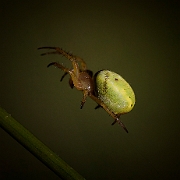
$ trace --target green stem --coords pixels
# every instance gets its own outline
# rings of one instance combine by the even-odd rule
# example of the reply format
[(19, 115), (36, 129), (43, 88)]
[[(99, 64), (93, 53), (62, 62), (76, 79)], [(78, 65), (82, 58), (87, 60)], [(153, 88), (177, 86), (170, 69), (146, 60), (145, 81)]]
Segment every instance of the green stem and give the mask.
[(57, 155), (46, 146), (25, 128), (19, 123), (9, 114), (3, 109), (0, 106), (0, 126), (16, 140), (29, 151), (43, 163), (48, 167), (61, 178), (65, 180), (80, 180), (85, 179), (66, 163)]

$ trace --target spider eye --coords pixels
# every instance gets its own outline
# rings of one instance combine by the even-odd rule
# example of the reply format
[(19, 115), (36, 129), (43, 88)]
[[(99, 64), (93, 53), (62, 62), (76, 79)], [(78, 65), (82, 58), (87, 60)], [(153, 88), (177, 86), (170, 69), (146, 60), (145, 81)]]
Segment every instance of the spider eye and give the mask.
[(118, 74), (114, 72), (107, 70), (100, 70), (102, 71), (98, 71), (95, 75), (95, 81), (97, 97), (106, 105), (109, 110), (115, 114), (124, 114), (130, 112), (133, 108), (135, 104), (135, 95), (133, 90), (129, 84), (127, 83), (125, 79), (124, 79)]

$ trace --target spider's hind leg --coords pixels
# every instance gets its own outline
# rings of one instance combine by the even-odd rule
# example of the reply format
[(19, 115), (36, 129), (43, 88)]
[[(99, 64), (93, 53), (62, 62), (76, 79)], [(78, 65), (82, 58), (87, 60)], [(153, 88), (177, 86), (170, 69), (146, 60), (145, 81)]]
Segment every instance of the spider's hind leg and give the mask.
[(117, 122), (128, 134), (128, 130), (127, 129), (120, 119), (119, 120), (120, 115), (117, 115), (110, 111), (102, 101), (92, 94), (91, 94), (89, 95), (91, 99), (95, 101), (98, 105), (97, 107), (101, 106), (114, 120), (115, 121), (111, 124), (113, 125)]

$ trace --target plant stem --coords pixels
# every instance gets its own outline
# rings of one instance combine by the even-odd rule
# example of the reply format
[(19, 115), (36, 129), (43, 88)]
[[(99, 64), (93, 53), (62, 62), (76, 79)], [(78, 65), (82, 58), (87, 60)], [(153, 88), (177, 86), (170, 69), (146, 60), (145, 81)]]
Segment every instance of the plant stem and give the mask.
[(46, 146), (31, 133), (19, 123), (9, 114), (3, 109), (0, 106), (0, 127), (1, 127), (16, 140), (30, 152), (44, 164), (48, 167), (62, 179), (67, 180), (80, 180), (85, 179), (66, 163), (56, 154)]

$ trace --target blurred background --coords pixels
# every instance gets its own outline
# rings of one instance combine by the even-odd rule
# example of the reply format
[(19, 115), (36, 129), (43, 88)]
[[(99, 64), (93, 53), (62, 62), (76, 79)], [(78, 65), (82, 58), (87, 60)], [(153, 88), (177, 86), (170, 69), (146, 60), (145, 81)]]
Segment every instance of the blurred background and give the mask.
[[(58, 0), (52, 1), (48, 0), (42, 1), (0, 1), (0, 21), (1, 25), (0, 32), (1, 41), (0, 56), (0, 106), (4, 109), (77, 171), (88, 180), (94, 180), (109, 179), (113, 180), (126, 179), (180, 179), (180, 145), (179, 138), (180, 118), (179, 107), (179, 73), (180, 67), (179, 63), (180, 57), (179, 53), (180, 43), (180, 7), (179, 1), (124, 1), (78, 1)], [(62, 71), (53, 67), (47, 68), (48, 63), (55, 61), (62, 63), (67, 67), (71, 67), (70, 61), (59, 55), (39, 56), (45, 51), (36, 49), (43, 46), (56, 46), (83, 58), (87, 62), (88, 68), (96, 72), (102, 69), (109, 69), (122, 75), (132, 86), (136, 95), (136, 104), (132, 112), (120, 117), (129, 131), (128, 135), (119, 125), (110, 126), (113, 120), (103, 109), (94, 110), (96, 103), (89, 98), (81, 111), (80, 102), (82, 98), (82, 93), (68, 86), (68, 76), (61, 82)], [(11, 137), (5, 131), (0, 128), (0, 179), (34, 179), (55, 180), (59, 178)]]

